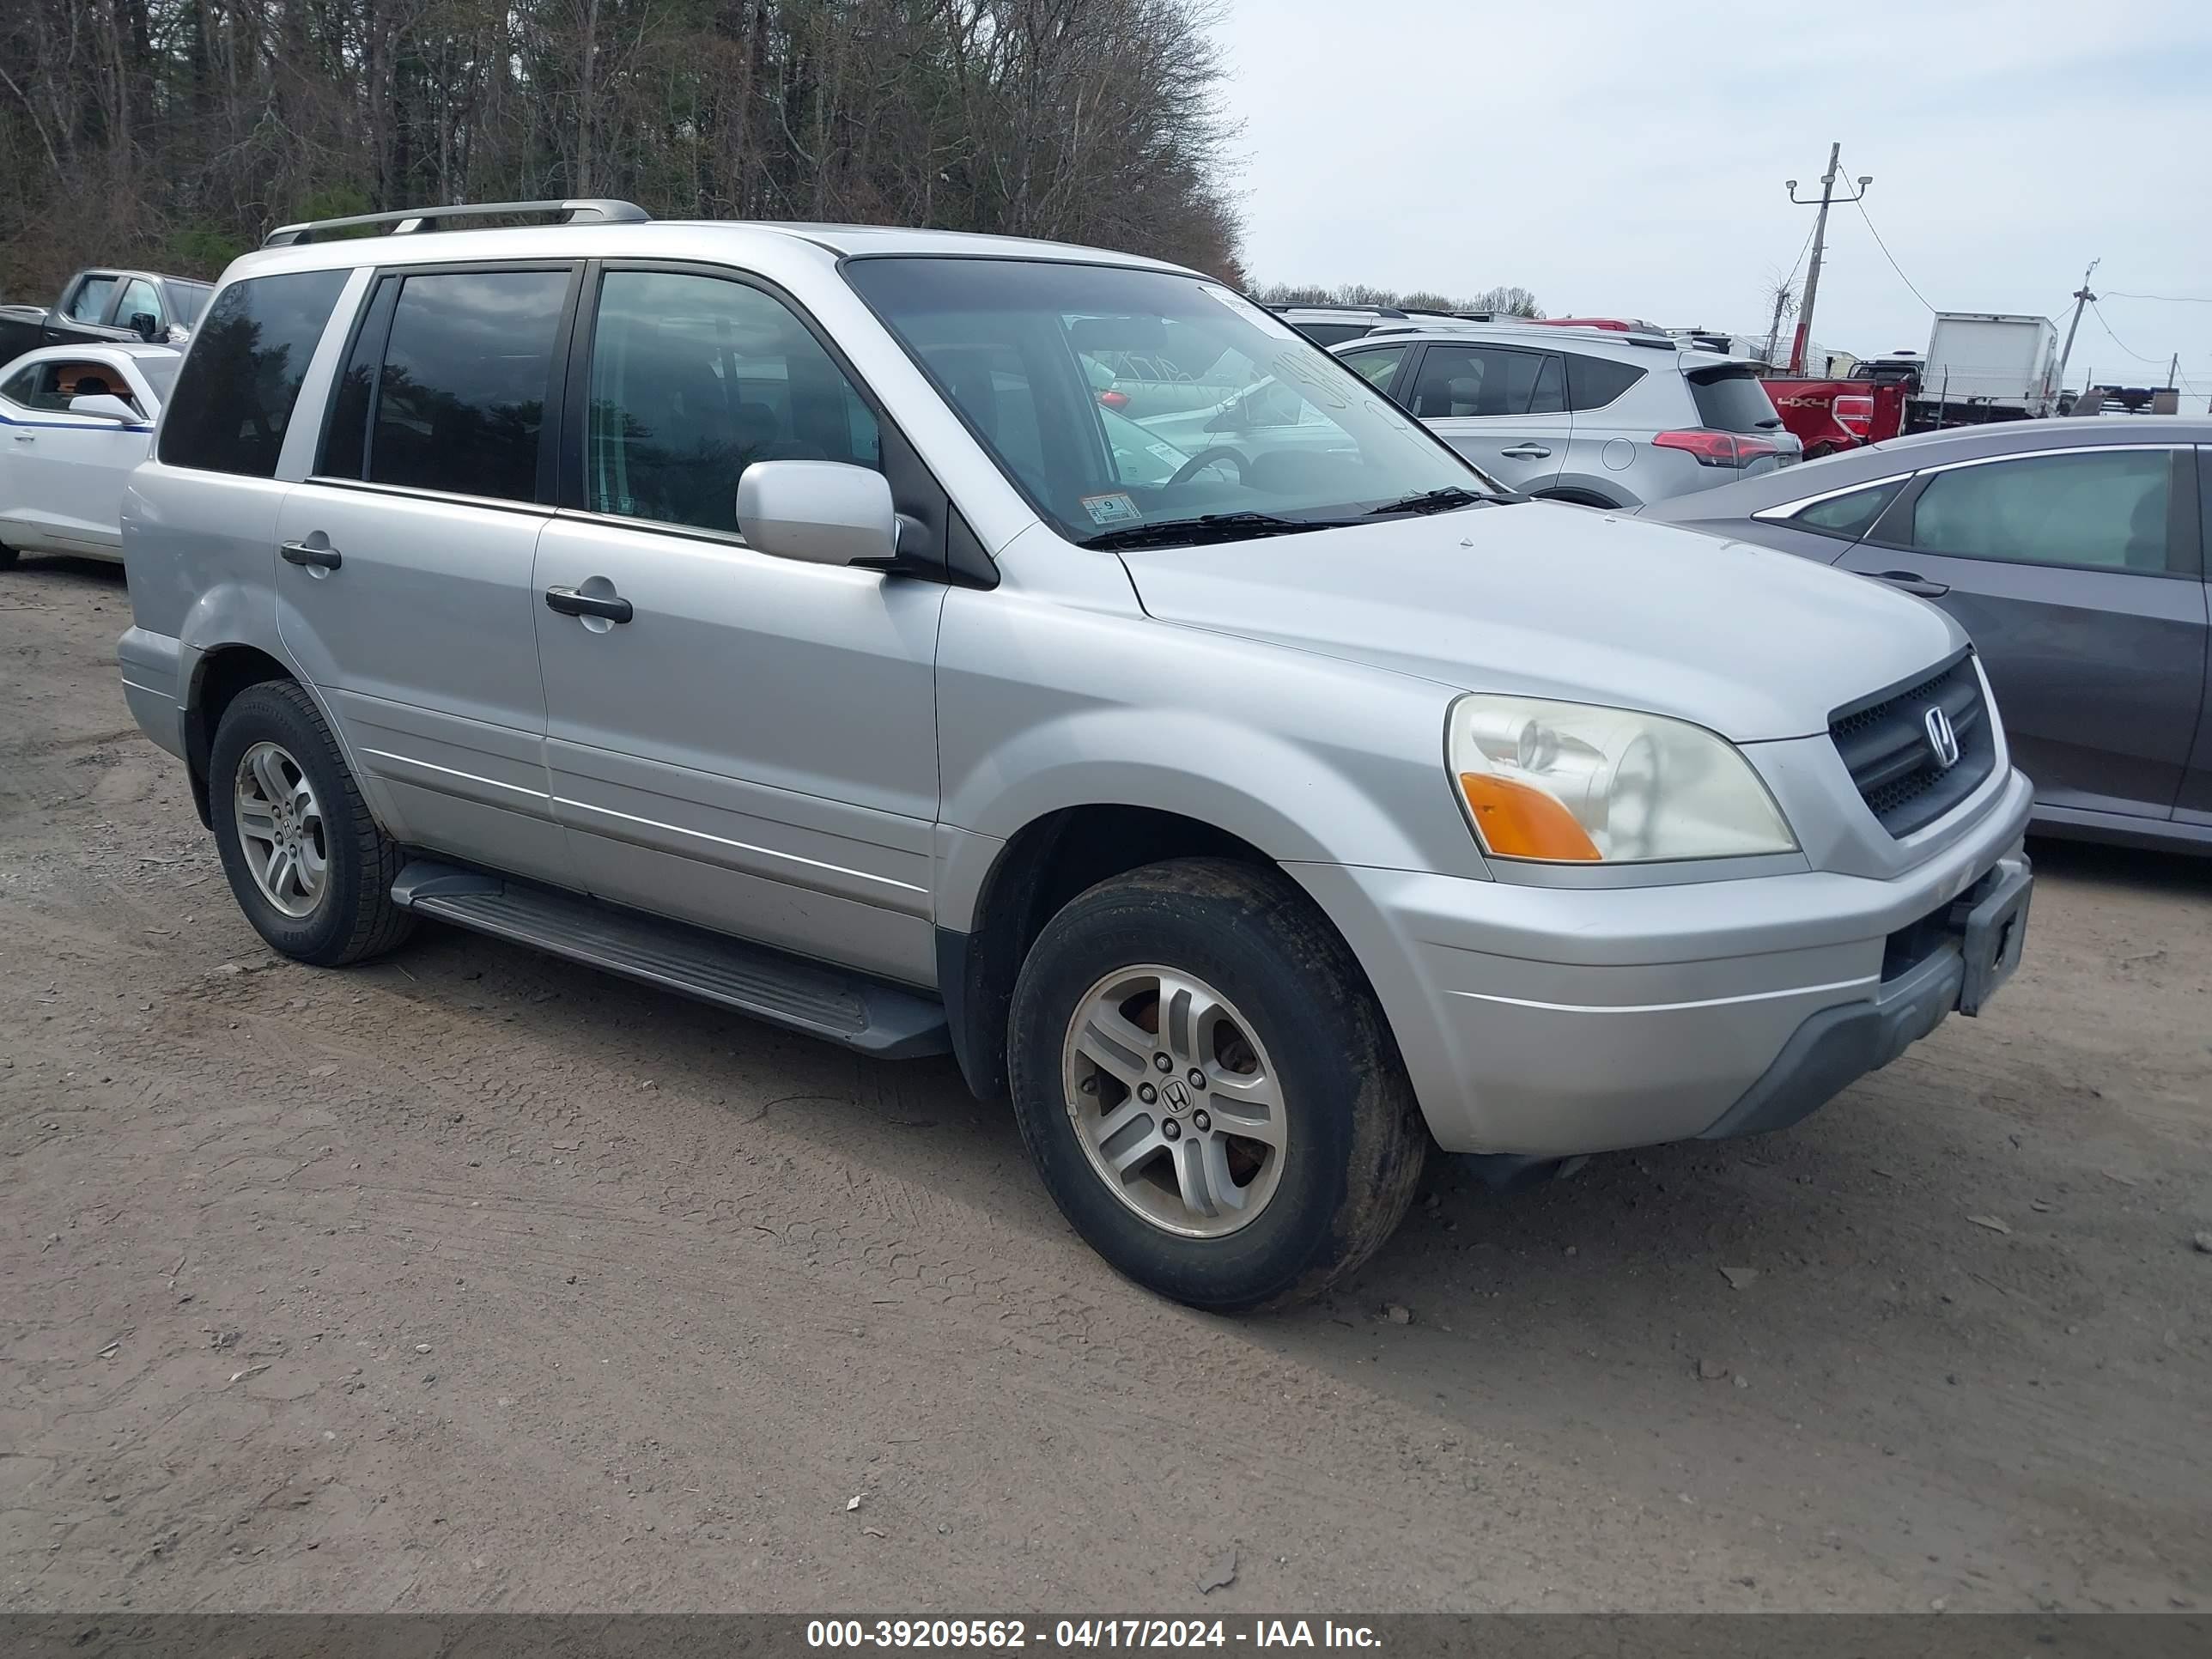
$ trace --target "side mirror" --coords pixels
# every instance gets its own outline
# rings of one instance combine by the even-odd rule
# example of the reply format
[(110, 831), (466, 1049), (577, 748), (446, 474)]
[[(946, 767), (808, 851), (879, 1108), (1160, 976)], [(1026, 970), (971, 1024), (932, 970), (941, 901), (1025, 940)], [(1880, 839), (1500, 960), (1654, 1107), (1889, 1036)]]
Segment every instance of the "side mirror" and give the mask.
[(160, 337), (161, 326), (158, 319), (153, 313), (139, 312), (131, 315), (127, 325), (144, 340), (153, 343)]
[(137, 424), (142, 418), (137, 410), (121, 398), (111, 394), (91, 394), (72, 398), (68, 405), (68, 413), (110, 420), (126, 424)]
[(889, 565), (897, 557), (897, 519), (888, 480), (879, 472), (851, 464), (805, 460), (774, 460), (752, 463), (739, 477), (735, 515), (746, 544), (759, 551), (799, 561), (834, 565)]

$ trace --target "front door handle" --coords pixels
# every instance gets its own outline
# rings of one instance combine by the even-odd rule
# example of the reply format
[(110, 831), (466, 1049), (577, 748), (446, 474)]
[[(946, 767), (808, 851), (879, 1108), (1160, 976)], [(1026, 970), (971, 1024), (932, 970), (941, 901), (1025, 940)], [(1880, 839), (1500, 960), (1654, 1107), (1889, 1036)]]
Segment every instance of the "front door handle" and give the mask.
[(283, 544), (280, 549), (281, 556), (287, 562), (301, 567), (310, 567), (327, 570), (337, 570), (343, 563), (342, 555), (337, 549), (326, 546), (315, 546), (305, 542), (295, 541)]
[(634, 610), (629, 600), (619, 597), (586, 595), (572, 587), (556, 586), (545, 590), (545, 602), (550, 609), (567, 616), (599, 617), (616, 623), (626, 623), (633, 620)]
[(1877, 573), (1876, 579), (1917, 596), (1932, 599), (1947, 594), (1950, 590), (1948, 585), (1923, 579), (1917, 573), (1893, 570)]
[(1537, 459), (1547, 458), (1553, 453), (1549, 447), (1531, 443), (1526, 443), (1499, 452), (1504, 457), (1516, 459)]
[(31, 445), (35, 443), (35, 435), (28, 433), (18, 432), (11, 434), (14, 441), (19, 444)]

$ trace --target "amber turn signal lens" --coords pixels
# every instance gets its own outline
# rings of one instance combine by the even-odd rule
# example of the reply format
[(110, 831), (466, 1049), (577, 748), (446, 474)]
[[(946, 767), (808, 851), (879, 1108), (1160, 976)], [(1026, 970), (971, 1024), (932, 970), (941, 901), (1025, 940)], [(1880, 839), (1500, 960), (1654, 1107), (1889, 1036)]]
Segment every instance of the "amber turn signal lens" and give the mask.
[(1591, 837), (1566, 807), (1544, 791), (1497, 775), (1461, 773), (1460, 784), (1485, 847), (1498, 856), (1553, 860), (1597, 861), (1602, 856)]

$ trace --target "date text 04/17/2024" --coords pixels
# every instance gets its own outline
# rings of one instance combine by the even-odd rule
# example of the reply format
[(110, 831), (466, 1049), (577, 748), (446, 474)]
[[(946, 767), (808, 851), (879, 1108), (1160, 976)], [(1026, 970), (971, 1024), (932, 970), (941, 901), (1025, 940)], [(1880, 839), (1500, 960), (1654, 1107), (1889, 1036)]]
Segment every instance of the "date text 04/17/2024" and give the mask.
[(1249, 1620), (1118, 1618), (1061, 1619), (1048, 1624), (1018, 1619), (971, 1620), (939, 1618), (925, 1620), (810, 1620), (805, 1633), (808, 1648), (1018, 1652), (1035, 1647), (1063, 1650), (1168, 1650), (1213, 1648), (1375, 1650), (1382, 1645), (1378, 1633), (1364, 1625), (1302, 1619), (1255, 1619)]

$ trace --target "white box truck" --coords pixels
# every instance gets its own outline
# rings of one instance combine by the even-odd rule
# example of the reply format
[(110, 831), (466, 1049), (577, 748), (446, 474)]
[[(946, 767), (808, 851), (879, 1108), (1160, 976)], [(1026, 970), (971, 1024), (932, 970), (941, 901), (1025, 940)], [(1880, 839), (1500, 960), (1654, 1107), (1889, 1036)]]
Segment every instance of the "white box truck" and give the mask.
[(2056, 412), (2057, 331), (2051, 319), (2033, 315), (1941, 312), (1936, 316), (1917, 388), (1911, 397), (1910, 425), (1914, 428), (2047, 416)]

